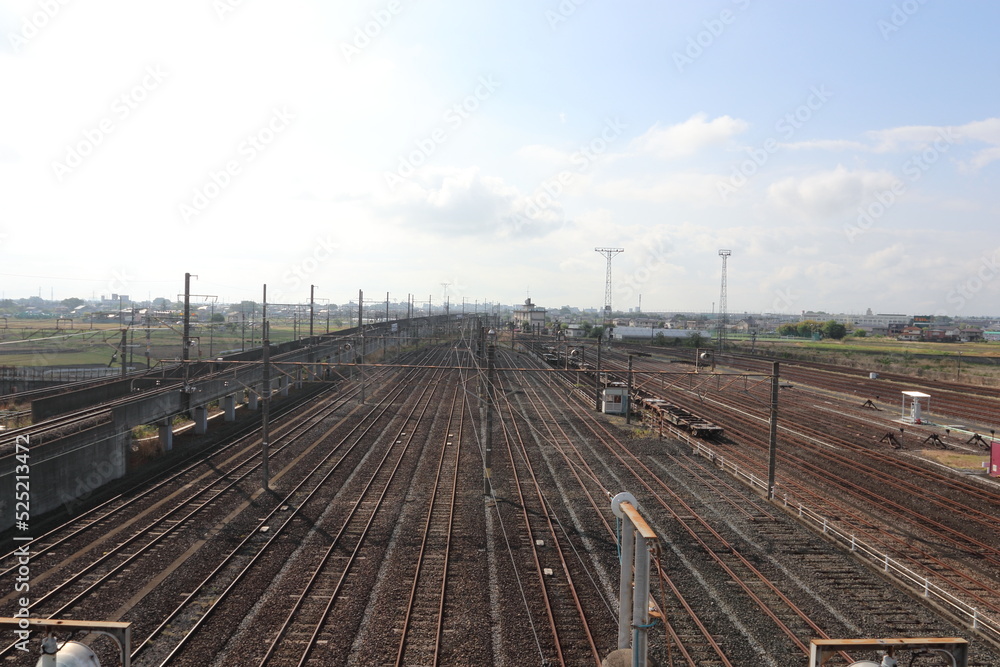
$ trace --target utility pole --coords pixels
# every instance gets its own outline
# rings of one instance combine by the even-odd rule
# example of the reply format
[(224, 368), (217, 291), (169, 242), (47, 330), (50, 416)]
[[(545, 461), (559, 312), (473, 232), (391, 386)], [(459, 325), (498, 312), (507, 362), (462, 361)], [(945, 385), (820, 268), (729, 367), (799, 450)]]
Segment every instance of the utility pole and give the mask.
[(315, 285), (310, 285), (310, 311), (309, 334), (311, 340), (314, 334), (314, 295)]
[(210, 339), (209, 358), (214, 360), (214, 331), (215, 327), (214, 316), (214, 311), (215, 301), (213, 301), (211, 306), (211, 310), (209, 323), (210, 331)]
[(594, 250), (607, 258), (606, 279), (606, 284), (604, 306), (604, 325), (606, 328), (611, 317), (612, 309), (612, 258), (618, 254), (624, 252), (624, 248), (617, 248), (599, 247)]
[[(185, 363), (189, 360), (190, 352), (190, 286), (191, 273), (185, 273), (183, 311), (183, 331), (182, 354), (182, 359)], [(185, 370), (185, 379), (187, 376), (187, 370)]]
[(495, 332), (492, 328), (487, 335), (488, 339), (486, 352), (487, 358), (486, 393), (486, 413), (484, 439), (485, 456), (484, 461), (484, 495), (492, 495), (491, 465), (492, 457), (493, 406), (495, 393), (493, 383), (493, 379), (495, 359)]
[(269, 407), (271, 391), (269, 339), (269, 323), (265, 320), (262, 325), (263, 351), (262, 390), (262, 404), (261, 408), (262, 418), (262, 489), (269, 490), (269, 455), (268, 451), (269, 443)]
[(771, 399), (769, 429), (769, 453), (768, 476), (767, 496), (769, 500), (773, 500), (775, 493), (775, 478), (777, 435), (778, 403), (779, 379), (779, 363), (773, 361), (771, 383)]
[(727, 249), (721, 249), (718, 251), (722, 261), (721, 288), (720, 299), (718, 335), (718, 350), (721, 354), (724, 351), (728, 320), (727, 289), (727, 261), (732, 252)]
[(365, 394), (365, 382), (363, 368), (363, 359), (365, 351), (365, 340), (363, 322), (363, 291), (359, 289), (358, 320), (358, 325), (360, 336), (360, 346), (358, 367), (360, 386), (360, 403), (364, 404), (366, 399)]
[(599, 335), (597, 339), (597, 358), (595, 376), (595, 410), (599, 412), (601, 411), (601, 382), (600, 378), (601, 372), (601, 335)]
[(633, 376), (632, 372), (633, 368), (633, 354), (628, 354), (628, 365), (627, 388), (625, 411), (626, 415), (626, 423), (631, 424), (631, 397), (633, 381)]
[(126, 377), (127, 373), (127, 331), (129, 330), (123, 328), (121, 331), (120, 352), (121, 360), (121, 376), (123, 380)]

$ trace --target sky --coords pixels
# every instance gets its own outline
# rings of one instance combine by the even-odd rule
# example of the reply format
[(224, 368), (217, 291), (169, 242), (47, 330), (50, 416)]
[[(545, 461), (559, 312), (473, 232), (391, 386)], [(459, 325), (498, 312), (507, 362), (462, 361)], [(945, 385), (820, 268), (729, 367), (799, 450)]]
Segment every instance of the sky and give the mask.
[(722, 308), (722, 249), (726, 249), (728, 313), (872, 312), (972, 316), (1000, 314), (1000, 49), (996, 41), (1000, 3), (987, 1), (895, 0), (530, 1), (384, 0), (367, 1), (265, 0), (0, 0), (0, 286), (3, 296), (177, 298), (190, 272), (193, 292), (227, 301), (260, 300), (265, 283), (271, 303), (306, 303), (313, 284), (317, 299), (346, 304), (364, 289), (366, 298), (478, 304), (490, 302), (603, 307), (607, 259), (594, 248), (622, 248), (612, 261), (614, 310), (711, 312)]

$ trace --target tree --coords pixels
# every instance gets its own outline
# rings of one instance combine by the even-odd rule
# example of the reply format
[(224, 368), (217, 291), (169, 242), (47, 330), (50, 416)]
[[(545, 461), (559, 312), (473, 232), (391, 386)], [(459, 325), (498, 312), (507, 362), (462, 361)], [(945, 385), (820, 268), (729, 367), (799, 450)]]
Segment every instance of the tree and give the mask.
[(798, 323), (797, 328), (798, 335), (803, 338), (810, 338), (814, 332), (822, 331), (824, 324), (815, 320), (804, 320)]
[(699, 348), (704, 347), (710, 343), (710, 338), (705, 337), (699, 331), (692, 331), (685, 339), (684, 345), (688, 347)]
[(847, 331), (846, 326), (833, 320), (830, 320), (823, 324), (822, 331), (824, 336), (836, 340), (842, 340), (846, 335)]
[(853, 335), (854, 336), (860, 338), (862, 338), (867, 336), (867, 332), (865, 329), (859, 328), (854, 330)]
[(213, 314), (210, 321), (214, 323), (224, 322), (225, 320), (225, 316), (220, 313), (217, 313)]
[(587, 337), (592, 338), (599, 338), (603, 335), (604, 331), (604, 326), (594, 326), (590, 328), (588, 334), (587, 332)]
[(84, 300), (76, 297), (69, 298), (63, 299), (60, 303), (71, 310), (76, 308), (81, 305), (85, 304)]
[(798, 325), (791, 323), (785, 323), (778, 326), (777, 331), (780, 336), (798, 336)]

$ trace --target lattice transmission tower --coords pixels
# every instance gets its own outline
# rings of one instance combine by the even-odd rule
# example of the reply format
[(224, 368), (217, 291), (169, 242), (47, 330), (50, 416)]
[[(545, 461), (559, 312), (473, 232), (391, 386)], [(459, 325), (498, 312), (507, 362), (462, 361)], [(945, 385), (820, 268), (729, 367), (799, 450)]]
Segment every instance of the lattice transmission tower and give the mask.
[(606, 257), (607, 261), (605, 298), (604, 305), (604, 325), (607, 326), (610, 320), (612, 309), (612, 258), (618, 254), (624, 252), (624, 248), (595, 248), (595, 251)]
[(727, 294), (727, 259), (731, 255), (731, 251), (727, 249), (719, 249), (719, 255), (722, 259), (721, 289), (720, 298), (720, 307), (718, 333), (718, 351), (721, 352), (724, 350), (727, 331), (728, 317)]

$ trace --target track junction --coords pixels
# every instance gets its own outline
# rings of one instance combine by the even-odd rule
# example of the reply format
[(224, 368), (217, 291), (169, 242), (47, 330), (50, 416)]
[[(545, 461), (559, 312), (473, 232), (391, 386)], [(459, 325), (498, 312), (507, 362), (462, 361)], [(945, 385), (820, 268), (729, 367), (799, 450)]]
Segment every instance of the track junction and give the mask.
[[(467, 322), (447, 341), (409, 350), (359, 370), (348, 363), (274, 404), (269, 456), (270, 488), (262, 490), (259, 421), (252, 413), (212, 431), (213, 443), (177, 438), (176, 465), (148, 480), (100, 493), (32, 543), (32, 615), (132, 622), (134, 665), (597, 664), (617, 646), (618, 529), (609, 496), (628, 489), (660, 538), (654, 556), (650, 654), (661, 665), (803, 665), (811, 638), (879, 636), (956, 636), (972, 640), (972, 665), (999, 665), (1000, 561), (995, 527), (1000, 514), (999, 488), (917, 457), (918, 435), (935, 427), (908, 427), (901, 450), (877, 441), (896, 415), (859, 407), (862, 399), (891, 393), (873, 393), (862, 379), (830, 369), (782, 365), (781, 415), (775, 501), (767, 500), (767, 365), (756, 359), (717, 359), (719, 375), (704, 375), (657, 353), (633, 360), (633, 385), (722, 430), (698, 434), (647, 409), (637, 424), (593, 411), (596, 373), (543, 359), (542, 340), (498, 341), (492, 377), (486, 371), (479, 339)], [(935, 411), (965, 422), (986, 414), (997, 399), (985, 392), (980, 406), (935, 387)], [(602, 373), (626, 374), (626, 353), (606, 350)], [(93, 641), (104, 664), (118, 664), (109, 641)], [(4, 664), (35, 664), (5, 643)], [(9, 589), (0, 591), (0, 615), (9, 615), (16, 603)], [(2, 581), (9, 581), (17, 561), (11, 553), (0, 561)], [(491, 401), (492, 437), (485, 438), (485, 400)]]

